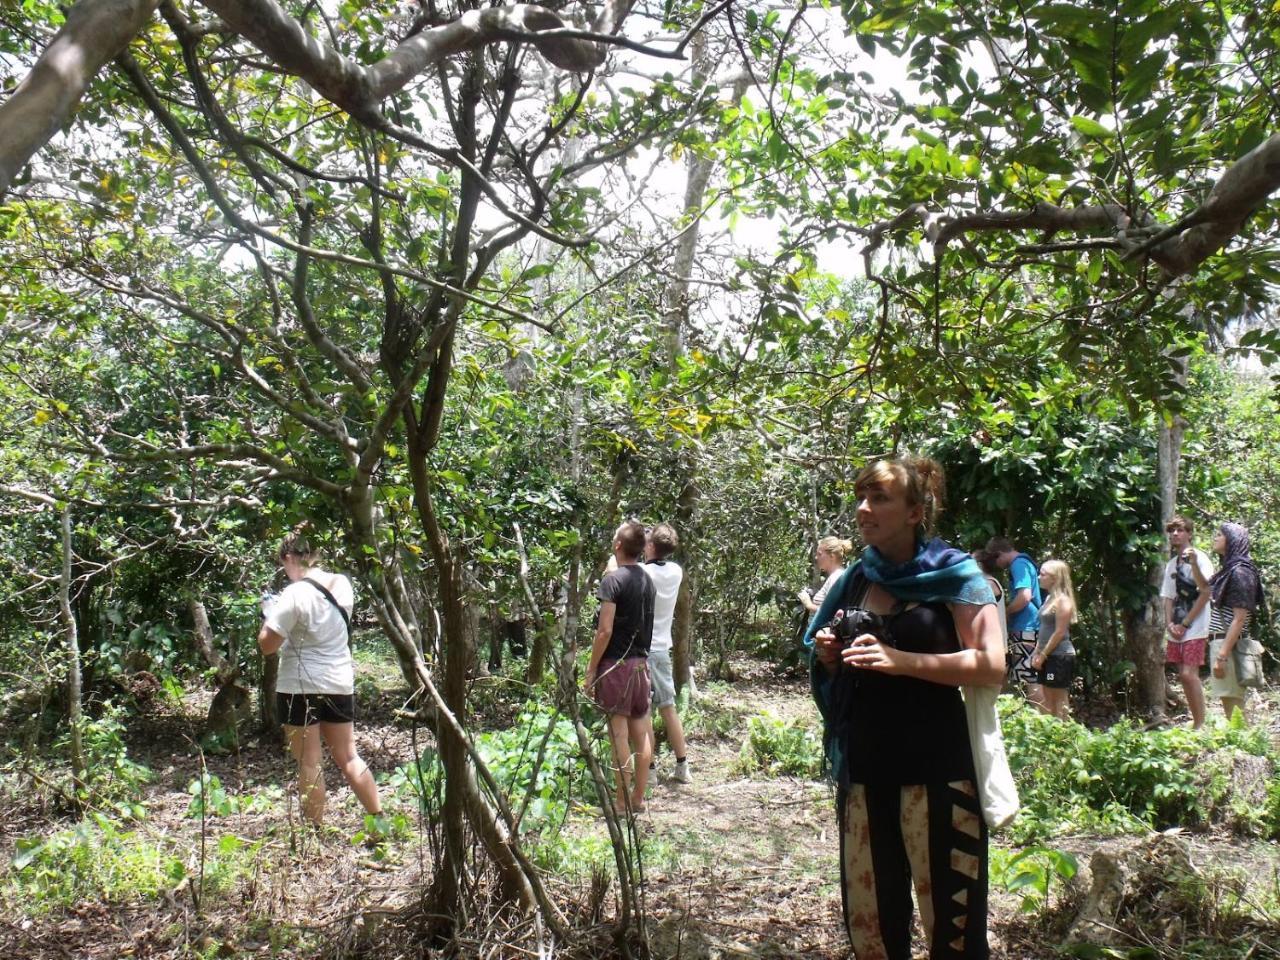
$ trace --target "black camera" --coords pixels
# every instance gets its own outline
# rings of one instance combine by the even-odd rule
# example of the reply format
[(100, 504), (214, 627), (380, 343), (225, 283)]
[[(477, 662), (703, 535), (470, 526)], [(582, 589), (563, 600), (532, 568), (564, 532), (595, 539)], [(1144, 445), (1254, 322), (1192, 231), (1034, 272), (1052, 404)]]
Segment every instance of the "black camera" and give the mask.
[(889, 639), (884, 619), (879, 615), (860, 608), (844, 608), (837, 611), (828, 625), (842, 648), (849, 647), (858, 636), (869, 633), (882, 643), (892, 645)]

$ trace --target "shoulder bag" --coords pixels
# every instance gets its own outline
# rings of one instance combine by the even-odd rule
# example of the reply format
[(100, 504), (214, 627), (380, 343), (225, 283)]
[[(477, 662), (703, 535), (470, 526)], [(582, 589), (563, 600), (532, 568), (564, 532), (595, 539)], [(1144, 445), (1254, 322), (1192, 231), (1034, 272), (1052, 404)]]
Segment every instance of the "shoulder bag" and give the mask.
[(1020, 802), (1016, 786), (1009, 766), (996, 705), (998, 688), (985, 686), (961, 686), (965, 707), (980, 804), (988, 827), (995, 832), (1008, 825), (1019, 810)]
[(1258, 641), (1242, 636), (1237, 641), (1232, 651), (1232, 656), (1237, 682), (1243, 688), (1260, 688), (1264, 686), (1264, 678), (1262, 660), (1262, 646)]
[(348, 645), (351, 646), (351, 632), (350, 621), (347, 613), (328, 589), (327, 589), (318, 582), (308, 577), (303, 577), (303, 581), (311, 585), (321, 593), (338, 611), (343, 621), (347, 635)]

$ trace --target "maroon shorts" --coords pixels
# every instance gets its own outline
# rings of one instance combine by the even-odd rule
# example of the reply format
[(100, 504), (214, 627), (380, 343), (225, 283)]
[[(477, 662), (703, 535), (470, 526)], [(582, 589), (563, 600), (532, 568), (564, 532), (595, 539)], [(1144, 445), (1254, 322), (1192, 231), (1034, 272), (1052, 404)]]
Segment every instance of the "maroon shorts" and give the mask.
[(650, 709), (651, 690), (646, 657), (631, 657), (621, 660), (602, 659), (598, 667), (595, 685), (592, 692), (594, 700), (606, 713), (631, 717), (648, 716)]
[(1181, 641), (1169, 640), (1167, 645), (1166, 658), (1166, 663), (1173, 664), (1188, 664), (1196, 666), (1204, 665), (1207, 642), (1207, 638), (1202, 638)]

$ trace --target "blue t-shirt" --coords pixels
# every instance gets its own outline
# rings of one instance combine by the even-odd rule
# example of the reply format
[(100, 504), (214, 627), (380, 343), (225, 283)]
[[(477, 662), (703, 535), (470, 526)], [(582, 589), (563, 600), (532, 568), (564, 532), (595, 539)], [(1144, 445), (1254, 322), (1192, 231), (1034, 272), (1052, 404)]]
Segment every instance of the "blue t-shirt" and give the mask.
[(1008, 628), (1011, 634), (1039, 630), (1039, 608), (1043, 602), (1038, 579), (1038, 572), (1034, 563), (1026, 554), (1018, 553), (1010, 567), (1010, 599), (1016, 596), (1021, 589), (1029, 589), (1031, 593), (1031, 602), (1014, 614), (1008, 616)]

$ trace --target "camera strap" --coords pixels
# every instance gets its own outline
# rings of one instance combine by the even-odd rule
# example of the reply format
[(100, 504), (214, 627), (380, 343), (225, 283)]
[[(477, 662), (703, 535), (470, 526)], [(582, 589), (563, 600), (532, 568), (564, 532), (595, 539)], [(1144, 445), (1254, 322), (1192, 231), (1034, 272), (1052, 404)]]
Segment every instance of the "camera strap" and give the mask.
[(345, 610), (338, 602), (331, 592), (318, 582), (308, 577), (303, 577), (303, 581), (310, 584), (318, 590), (338, 611), (344, 623), (346, 631), (349, 647), (351, 643), (351, 630), (349, 618)]

